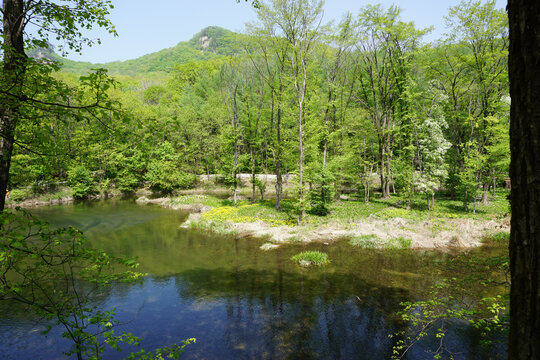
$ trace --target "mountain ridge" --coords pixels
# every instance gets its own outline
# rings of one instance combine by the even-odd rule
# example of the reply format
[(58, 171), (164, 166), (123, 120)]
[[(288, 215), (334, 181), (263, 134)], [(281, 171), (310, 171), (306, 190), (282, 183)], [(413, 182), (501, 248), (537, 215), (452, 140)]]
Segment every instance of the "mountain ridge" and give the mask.
[(95, 63), (71, 60), (63, 58), (55, 53), (52, 49), (34, 49), (29, 51), (27, 55), (37, 58), (45, 57), (58, 62), (62, 64), (62, 71), (80, 75), (97, 68), (106, 68), (111, 75), (125, 75), (134, 77), (151, 73), (168, 73), (174, 70), (174, 66), (192, 61), (201, 61), (232, 56), (242, 52), (239, 43), (244, 35), (216, 26), (209, 26), (200, 31), (187, 41), (182, 41), (173, 47), (167, 48), (132, 59), (121, 61), (116, 61), (104, 63)]

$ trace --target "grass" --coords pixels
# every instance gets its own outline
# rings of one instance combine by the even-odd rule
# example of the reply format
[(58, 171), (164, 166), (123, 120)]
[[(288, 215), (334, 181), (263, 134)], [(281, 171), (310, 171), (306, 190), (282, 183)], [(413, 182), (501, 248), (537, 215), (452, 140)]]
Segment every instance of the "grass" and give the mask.
[(386, 240), (382, 240), (373, 234), (368, 235), (363, 235), (355, 237), (348, 241), (350, 245), (364, 248), (369, 249), (388, 249), (392, 250), (407, 249), (411, 248), (412, 244), (412, 240), (407, 238), (402, 237), (392, 238)]
[(223, 222), (227, 221), (234, 222), (253, 222), (262, 221), (273, 226), (292, 226), (296, 225), (296, 219), (291, 217), (286, 211), (280, 212), (275, 209), (275, 203), (271, 201), (265, 201), (252, 204), (247, 201), (242, 201), (238, 202), (236, 207), (231, 203), (227, 201), (223, 201), (224, 205), (212, 209), (202, 215), (203, 220), (208, 221), (216, 221)]
[(487, 236), (482, 239), (482, 243), (486, 244), (487, 245), (491, 245), (489, 244), (496, 245), (501, 244), (508, 243), (510, 239), (510, 233), (504, 231), (500, 231), (493, 234)]
[(311, 266), (309, 265), (321, 266), (330, 263), (329, 256), (325, 253), (317, 251), (305, 251), (291, 257), (291, 260), (296, 263), (303, 266)]
[[(432, 230), (432, 236), (436, 237), (442, 231), (450, 230), (453, 225), (449, 220), (463, 218), (483, 220), (499, 220), (507, 216), (509, 207), (507, 197), (508, 192), (501, 189), (496, 193), (495, 197), (490, 196), (490, 202), (487, 206), (478, 202), (476, 214), (464, 211), (462, 202), (441, 196), (436, 199), (434, 209), (428, 212), (424, 197), (420, 194), (413, 198), (411, 204), (411, 209), (406, 209), (406, 200), (395, 195), (389, 199), (374, 198), (367, 204), (362, 201), (355, 200), (332, 203), (331, 213), (326, 216), (322, 216), (306, 213), (302, 223), (311, 227), (321, 227), (337, 225), (346, 229), (356, 222), (371, 217), (382, 219), (402, 218), (412, 222), (419, 222), (430, 221)], [(298, 209), (295, 201), (286, 199), (282, 201), (282, 211), (275, 210), (275, 200), (267, 200), (254, 203), (247, 201), (239, 201), (235, 207), (231, 200), (220, 199), (210, 195), (184, 195), (172, 199), (171, 204), (192, 204), (199, 203), (213, 208), (202, 215), (201, 222), (220, 223), (231, 222), (238, 223), (263, 222), (272, 226), (286, 226), (293, 227), (297, 225)], [(366, 238), (352, 239), (356, 246), (361, 246), (367, 248), (410, 248), (411, 239), (392, 239), (381, 244), (380, 239)], [(215, 224), (207, 227), (216, 228)]]
[(175, 197), (171, 199), (171, 205), (182, 204), (182, 205), (201, 204), (207, 206), (214, 207), (218, 207), (223, 206), (226, 202), (213, 196), (203, 195), (180, 195), (182, 196)]
[(191, 229), (202, 230), (222, 235), (237, 235), (238, 231), (230, 227), (226, 222), (204, 221), (198, 220), (189, 222), (189, 228)]
[(349, 242), (350, 245), (354, 246), (358, 246), (364, 248), (377, 248), (378, 238), (376, 235), (370, 234), (372, 235), (363, 235), (356, 237), (352, 238)]

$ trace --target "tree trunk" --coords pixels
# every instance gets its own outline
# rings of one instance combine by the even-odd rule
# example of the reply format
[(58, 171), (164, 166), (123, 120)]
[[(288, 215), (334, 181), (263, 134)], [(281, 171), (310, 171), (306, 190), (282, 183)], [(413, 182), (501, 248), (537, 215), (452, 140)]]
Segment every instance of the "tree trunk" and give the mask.
[(496, 177), (494, 173), (493, 177), (492, 190), (492, 194), (494, 198), (496, 195)]
[(3, 0), (3, 31), (4, 41), (2, 50), (3, 54), (3, 74), (0, 75), (0, 83), (1, 89), (9, 92), (9, 94), (3, 93), (0, 94), (0, 211), (3, 211), (5, 204), (5, 196), (9, 182), (9, 173), (14, 141), (14, 134), (19, 114), (20, 98), (24, 81), (26, 57), (24, 50), (24, 40), (23, 35), (24, 23), (24, 4), (23, 0)]
[(510, 263), (511, 277), (509, 359), (540, 359), (540, 101), (540, 10), (540, 2), (527, 0), (508, 0), (508, 7), (510, 34), (509, 66), (511, 105), (510, 143), (511, 151), (510, 177), (512, 185), (511, 190), (511, 210)]
[(489, 196), (488, 198), (489, 192), (489, 185), (490, 184), (486, 183), (484, 185), (483, 183), (483, 188), (482, 203), (485, 205), (489, 204)]
[(252, 172), (251, 176), (252, 188), (252, 201), (250, 202), (255, 203), (256, 201), (256, 173), (255, 175), (256, 170), (255, 155), (255, 150), (253, 146), (250, 146), (250, 151), (252, 159)]
[(299, 200), (300, 204), (299, 219), (299, 224), (303, 224), (302, 223), (304, 216), (304, 190), (303, 175), (304, 157), (303, 134), (303, 113), (302, 104), (300, 101), (299, 106), (299, 118), (298, 122), (299, 126), (299, 149), (300, 153), (299, 166)]
[(381, 194), (382, 198), (386, 198), (385, 189), (386, 180), (384, 171), (385, 167), (384, 154), (384, 149), (381, 144), (379, 147), (379, 151), (380, 163), (379, 161), (380, 167), (380, 178)]
[(281, 161), (281, 133), (280, 129), (281, 125), (281, 110), (280, 105), (278, 105), (277, 116), (276, 134), (277, 138), (277, 154), (275, 164), (276, 183), (275, 187), (276, 191), (276, 210), (281, 211), (282, 188), (282, 184)]

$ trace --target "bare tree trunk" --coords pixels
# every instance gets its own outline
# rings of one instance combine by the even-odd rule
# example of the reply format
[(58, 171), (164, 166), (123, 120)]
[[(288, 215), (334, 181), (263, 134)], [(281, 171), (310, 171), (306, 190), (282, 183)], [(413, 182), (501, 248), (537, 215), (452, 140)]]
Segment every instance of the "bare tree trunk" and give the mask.
[(540, 101), (540, 40), (540, 2), (527, 0), (508, 0), (508, 8), (510, 32), (509, 67), (511, 104), (510, 123), (511, 163), (510, 167), (511, 187), (511, 213), (510, 259), (511, 281), (509, 350), (509, 359), (523, 360), (528, 359), (540, 359)]

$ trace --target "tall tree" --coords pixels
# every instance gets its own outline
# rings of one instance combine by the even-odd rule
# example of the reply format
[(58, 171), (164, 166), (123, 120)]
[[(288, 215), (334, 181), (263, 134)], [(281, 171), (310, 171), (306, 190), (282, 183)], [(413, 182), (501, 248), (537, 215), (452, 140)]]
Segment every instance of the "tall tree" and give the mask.
[(378, 138), (380, 174), (382, 197), (386, 198), (390, 196), (390, 175), (392, 152), (392, 132), (396, 115), (396, 111), (406, 79), (405, 75), (409, 67), (413, 52), (416, 48), (419, 38), (426, 32), (416, 30), (413, 23), (405, 23), (399, 20), (401, 9), (395, 5), (386, 10), (380, 5), (368, 5), (362, 9), (358, 17), (358, 41), (357, 46), (360, 65), (359, 86), (357, 100), (364, 108), (370, 112)]
[[(24, 106), (38, 104), (42, 106), (57, 106), (62, 105), (55, 102), (48, 102), (37, 100), (35, 94), (30, 94), (25, 90), (28, 80), (28, 73), (38, 67), (50, 67), (50, 64), (37, 62), (27, 57), (25, 53), (25, 47), (47, 46), (48, 37), (52, 35), (58, 39), (63, 39), (70, 50), (81, 51), (83, 44), (91, 45), (93, 41), (82, 36), (80, 28), (90, 29), (95, 25), (105, 28), (115, 34), (114, 28), (107, 17), (112, 6), (109, 0), (70, 0), (66, 1), (52, 0), (37, 1), (33, 0), (3, 0), (3, 5), (1, 13), (3, 26), (3, 31), (0, 44), (3, 55), (2, 73), (0, 77), (0, 192), (0, 212), (4, 207), (5, 199), (3, 195), (6, 191), (9, 180), (9, 172), (16, 128), (19, 122), (24, 119)], [(52, 88), (42, 89), (50, 92)], [(32, 23), (33, 29), (27, 28)]]
[[(282, 176), (283, 172), (283, 131), (285, 99), (285, 93), (287, 85), (286, 72), (288, 67), (290, 52), (290, 44), (282, 37), (278, 26), (274, 19), (274, 14), (270, 10), (269, 6), (265, 4), (261, 4), (256, 11), (260, 26), (250, 26), (249, 31), (253, 36), (253, 41), (249, 44), (250, 48), (247, 52), (254, 66), (261, 75), (270, 90), (271, 97), (270, 102), (270, 112), (269, 127), (272, 134), (269, 145), (271, 149), (276, 178), (275, 191), (276, 209), (281, 211), (281, 202), (283, 194), (283, 180)], [(261, 59), (260, 63), (255, 60), (253, 52), (259, 53)]]
[(511, 105), (511, 124), (510, 128), (511, 158), (510, 174), (512, 183), (511, 198), (512, 219), (511, 224), (510, 255), (511, 282), (509, 354), (509, 359), (540, 359), (540, 101), (540, 10), (540, 1), (509, 0), (508, 8), (510, 35), (509, 65)]

